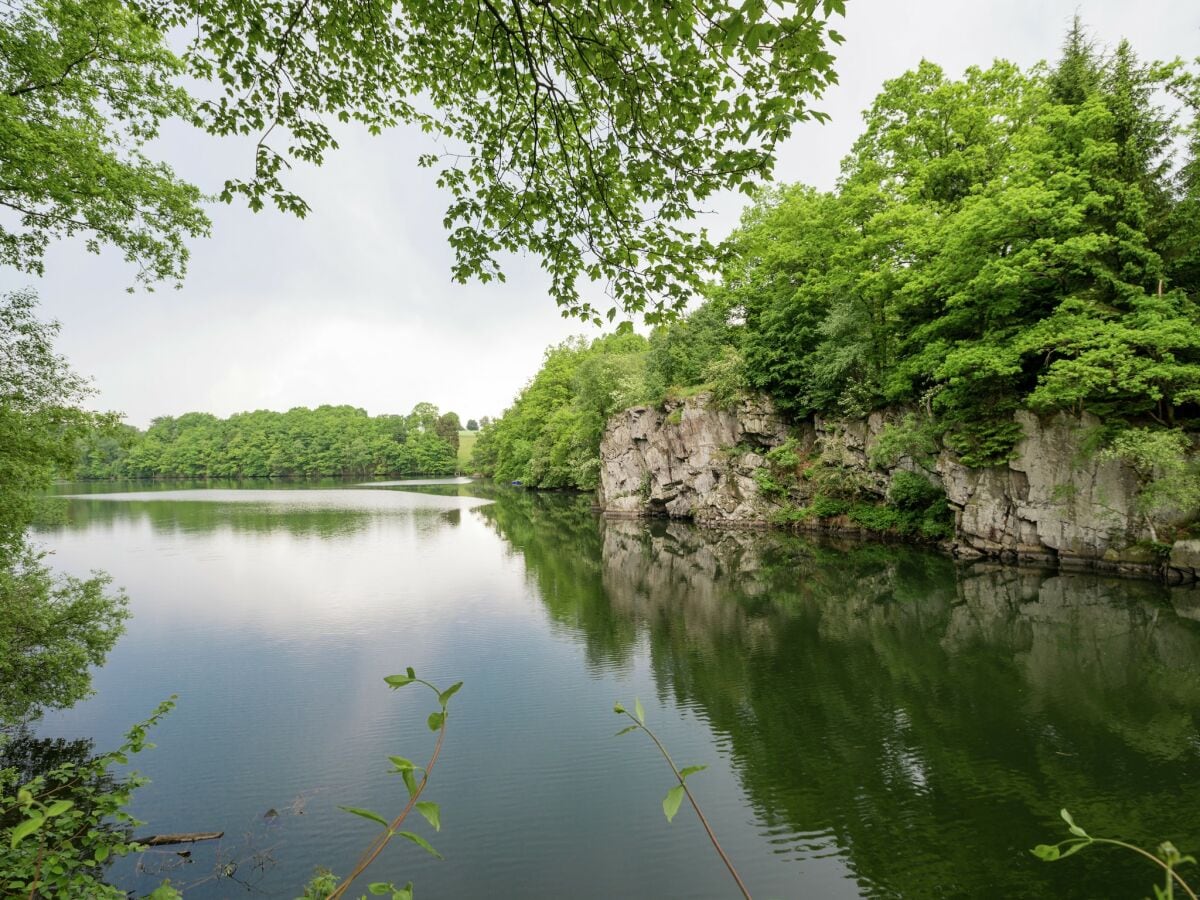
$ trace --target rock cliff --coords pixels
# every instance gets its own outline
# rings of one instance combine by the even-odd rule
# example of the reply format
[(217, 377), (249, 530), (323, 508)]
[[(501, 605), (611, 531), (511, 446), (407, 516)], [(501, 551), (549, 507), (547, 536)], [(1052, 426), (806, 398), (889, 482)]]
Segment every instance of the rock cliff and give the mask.
[(943, 492), (953, 518), (952, 534), (940, 543), (956, 555), (969, 558), (988, 557), (1062, 567), (1095, 568), (1130, 574), (1161, 574), (1177, 582), (1200, 578), (1200, 541), (1177, 540), (1167, 556), (1157, 552), (1149, 529), (1137, 507), (1139, 480), (1126, 464), (1088, 452), (1088, 435), (1101, 424), (1094, 416), (1071, 417), (1061, 414), (1046, 419), (1024, 412), (1016, 414), (1023, 433), (1008, 464), (978, 469), (963, 465), (951, 451), (943, 450), (918, 458), (902, 454), (883, 463), (875, 452), (885, 429), (899, 418), (878, 413), (863, 419), (818, 418), (789, 427), (765, 398), (747, 398), (731, 409), (717, 409), (705, 393), (658, 408), (635, 406), (610, 420), (601, 444), (599, 506), (609, 516), (666, 516), (725, 526), (760, 526), (786, 521), (802, 529), (842, 532), (871, 530), (847, 515), (802, 516), (821, 489), (815, 480), (797, 476), (783, 488), (775, 482), (772, 449), (793, 449), (801, 476), (811, 462), (853, 484), (854, 492), (868, 502), (887, 504), (897, 471), (918, 475)]

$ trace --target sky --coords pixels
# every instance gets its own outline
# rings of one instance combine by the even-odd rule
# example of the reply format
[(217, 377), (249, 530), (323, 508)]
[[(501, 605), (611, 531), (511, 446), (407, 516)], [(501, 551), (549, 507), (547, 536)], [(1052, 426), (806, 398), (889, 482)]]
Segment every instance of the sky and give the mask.
[[(92, 407), (122, 412), (130, 423), (144, 428), (154, 416), (202, 410), (222, 416), (245, 410), (345, 403), (378, 413), (405, 413), (424, 400), (467, 419), (499, 415), (537, 370), (545, 348), (575, 334), (596, 335), (599, 331), (559, 315), (535, 259), (516, 257), (505, 260), (506, 283), (458, 285), (449, 278), (452, 255), (440, 224), (448, 199), (415, 160), (431, 148), (422, 134), (401, 130), (374, 137), (358, 133), (340, 135), (342, 146), (322, 167), (294, 170), (291, 185), (313, 208), (307, 219), (219, 204), (212, 207), (213, 237), (192, 242), (189, 274), (182, 288), (127, 292), (135, 274), (116, 253), (88, 254), (80, 243), (64, 241), (50, 250), (43, 278), (0, 269), (0, 291), (32, 286), (40, 296), (41, 315), (62, 324), (56, 348), (96, 387)], [(1143, 59), (1200, 55), (1200, 2), (1183, 0), (848, 0), (846, 18), (833, 24), (846, 38), (836, 65), (840, 83), (815, 104), (833, 119), (827, 124), (804, 123), (781, 150), (776, 179), (832, 188), (842, 159), (861, 129), (861, 115), (883, 84), (926, 58), (953, 74), (1000, 57), (1025, 65), (1055, 57), (1071, 18), (1078, 10), (1095, 39), (1106, 45), (1127, 37)], [(252, 149), (246, 144), (216, 141), (180, 126), (166, 130), (156, 149), (184, 177), (213, 193), (227, 176), (245, 174), (252, 162)], [(702, 222), (718, 237), (734, 227), (746, 198), (732, 194), (714, 201)]]

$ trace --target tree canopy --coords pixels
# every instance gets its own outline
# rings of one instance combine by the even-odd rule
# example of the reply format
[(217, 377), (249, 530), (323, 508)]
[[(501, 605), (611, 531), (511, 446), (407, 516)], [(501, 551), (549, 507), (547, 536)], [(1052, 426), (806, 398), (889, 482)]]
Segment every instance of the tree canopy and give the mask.
[(666, 4), (619, 0), (490, 0), (331, 2), (272, 0), (252, 4), (223, 0), (21, 0), (0, 10), (0, 140), (8, 157), (0, 201), (19, 217), (0, 226), (0, 262), (38, 272), (47, 243), (60, 235), (83, 234), (93, 250), (106, 243), (121, 248), (147, 281), (182, 277), (187, 257), (185, 240), (208, 230), (198, 191), (143, 151), (164, 121), (178, 117), (216, 135), (254, 139), (251, 171), (227, 179), (219, 196), (305, 215), (309, 207), (284, 181), (293, 162), (320, 164), (337, 145), (339, 123), (358, 123), (374, 134), (399, 125), (418, 126), (434, 139), (420, 162), (452, 197), (444, 221), (455, 256), (454, 278), (503, 278), (499, 259), (505, 252), (531, 252), (550, 276), (552, 296), (565, 312), (596, 319), (600, 311), (580, 295), (579, 276), (604, 283), (618, 310), (657, 312), (682, 305), (718, 257), (718, 246), (688, 223), (716, 191), (751, 188), (771, 175), (777, 148), (801, 119), (821, 115), (808, 105), (834, 78), (830, 48), (842, 39), (825, 22), (843, 11), (843, 0), (695, 0)]
[(1200, 412), (1200, 284), (1195, 265), (1197, 79), (1179, 63), (1144, 63), (1125, 42), (1103, 55), (1087, 44), (1078, 25), (1069, 34), (1060, 63), (1024, 71), (1003, 61), (953, 79), (928, 62), (888, 83), (865, 116), (866, 129), (845, 161), (839, 188), (826, 194), (799, 186), (764, 194), (745, 217), (717, 295), (745, 318), (740, 334), (749, 380), (795, 414), (838, 411), (857, 415), (885, 405), (921, 406), (940, 420), (948, 441), (971, 461), (1003, 459), (1014, 439), (1013, 409), (1092, 411), (1113, 419), (1145, 419), (1168, 426)]
[(79, 405), (88, 393), (88, 384), (70, 370), (65, 360), (53, 351), (53, 340), (59, 326), (41, 321), (35, 316), (36, 297), (27, 290), (0, 296), (0, 553), (11, 553), (22, 541), (25, 530), (34, 515), (37, 492), (44, 490), (58, 471), (72, 467), (79, 440), (101, 422), (101, 418), (81, 410)]
[(82, 445), (74, 474), (84, 478), (137, 478), (158, 477), (203, 478), (358, 476), (402, 474), (451, 475), (457, 467), (458, 417), (454, 412), (443, 414), (431, 403), (418, 403), (410, 414), (369, 416), (364, 410), (349, 406), (296, 407), (284, 413), (264, 410), (234, 414), (226, 419), (199, 412), (155, 418), (145, 432), (127, 427), (123, 433), (95, 430)]
[[(622, 392), (637, 402), (659, 401), (674, 388), (747, 386), (770, 394), (781, 409), (797, 419), (814, 414), (861, 416), (885, 406), (919, 412), (922, 440), (939, 438), (971, 466), (1004, 461), (1019, 435), (1013, 410), (1094, 412), (1106, 421), (1123, 458), (1155, 457), (1160, 476), (1165, 448), (1184, 446), (1177, 428), (1200, 417), (1200, 77), (1181, 63), (1143, 62), (1126, 41), (1105, 53), (1091, 46), (1078, 22), (1067, 35), (1060, 61), (1024, 70), (1003, 60), (954, 78), (929, 61), (883, 84), (832, 192), (794, 184), (759, 192), (744, 214), (719, 279), (704, 287), (705, 303), (684, 318), (654, 330), (646, 347), (640, 382)], [(586, 443), (567, 413), (530, 415), (557, 384), (562, 404), (578, 408), (583, 396), (567, 363), (603, 345), (553, 349), (537, 377), (479, 443), (481, 469), (536, 484), (545, 478), (531, 447), (560, 446), (573, 433), (573, 472), (586, 472), (598, 456), (599, 430), (591, 429)], [(553, 476), (549, 483), (591, 487), (589, 478)], [(1155, 428), (1175, 437), (1152, 438)]]
[(100, 664), (123, 630), (125, 595), (107, 593), (108, 580), (99, 574), (85, 580), (52, 576), (42, 554), (28, 544), (24, 533), (34, 519), (40, 497), (58, 471), (73, 465), (80, 440), (103, 420), (79, 408), (88, 390), (86, 385), (52, 349), (57, 326), (36, 319), (36, 300), (29, 291), (0, 296), (0, 611), (0, 728), (19, 719), (37, 716), (43, 708), (68, 707), (90, 691), (89, 666)]
[(575, 338), (547, 350), (542, 367), (501, 418), (485, 424), (472, 451), (472, 469), (504, 481), (519, 481), (532, 487), (595, 489), (599, 479), (599, 443), (608, 418), (618, 410), (644, 398), (647, 340), (629, 330), (590, 341)]

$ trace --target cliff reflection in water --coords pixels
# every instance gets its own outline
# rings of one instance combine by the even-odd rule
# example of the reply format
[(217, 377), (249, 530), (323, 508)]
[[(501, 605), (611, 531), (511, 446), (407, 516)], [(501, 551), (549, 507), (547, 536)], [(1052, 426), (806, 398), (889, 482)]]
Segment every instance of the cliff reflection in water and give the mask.
[(1092, 833), (1119, 836), (1150, 846), (1169, 836), (1182, 848), (1200, 849), (1200, 593), (1145, 582), (984, 566), (964, 568), (937, 554), (889, 545), (819, 543), (785, 534), (704, 530), (681, 524), (598, 520), (585, 499), (512, 495), (478, 510), (520, 554), (551, 618), (585, 642), (590, 663), (599, 667), (626, 665), (640, 640), (648, 639), (658, 689), (704, 716), (727, 743), (760, 827), (781, 853), (817, 853), (808, 835), (829, 834), (869, 896), (1144, 896), (1155, 873), (1137, 858), (1097, 850), (1050, 866), (1029, 856), (1029, 846), (1061, 837), (1057, 811), (1065, 804)]

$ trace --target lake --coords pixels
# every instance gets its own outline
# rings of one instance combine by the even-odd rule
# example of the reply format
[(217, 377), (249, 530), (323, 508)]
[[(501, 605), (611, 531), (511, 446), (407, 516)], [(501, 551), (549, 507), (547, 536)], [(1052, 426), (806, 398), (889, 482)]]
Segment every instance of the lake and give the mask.
[(129, 629), (95, 679), (96, 696), (40, 723), (42, 735), (89, 739), (104, 750), (171, 693), (180, 699), (135, 765), (153, 781), (137, 793), (134, 810), (151, 833), (224, 830), (224, 841), (126, 859), (110, 871), (116, 884), (144, 893), (168, 876), (192, 897), (294, 896), (319, 864), (344, 875), (378, 828), (337, 807), (367, 807), (391, 818), (408, 796), (387, 756), (426, 760), (434, 745), (424, 721), (436, 702), (412, 687), (390, 692), (382, 679), (409, 666), (438, 685), (466, 682), (451, 704), (445, 746), (425, 798), (441, 804), (442, 831), (409, 820), (446, 857), (439, 861), (407, 842), (394, 842), (362, 881), (414, 881), (417, 897), (732, 897), (737, 892), (687, 803), (669, 825), (660, 807), (672, 775), (644, 734), (613, 735), (624, 724), (611, 707), (637, 699), (678, 764), (708, 766), (688, 783), (755, 897), (1144, 897), (1156, 872), (1131, 854), (1096, 848), (1051, 865), (1031, 857), (1029, 847), (1066, 838), (1060, 806), (1093, 834), (1200, 848), (1200, 591), (1136, 581), (985, 565), (963, 567), (932, 551), (877, 543), (821, 542), (781, 533), (706, 530), (681, 523), (604, 521), (584, 496), (538, 494), (468, 483), (187, 488), (167, 485), (69, 486), (68, 523), (35, 534), (65, 573), (105, 569), (131, 598)]

